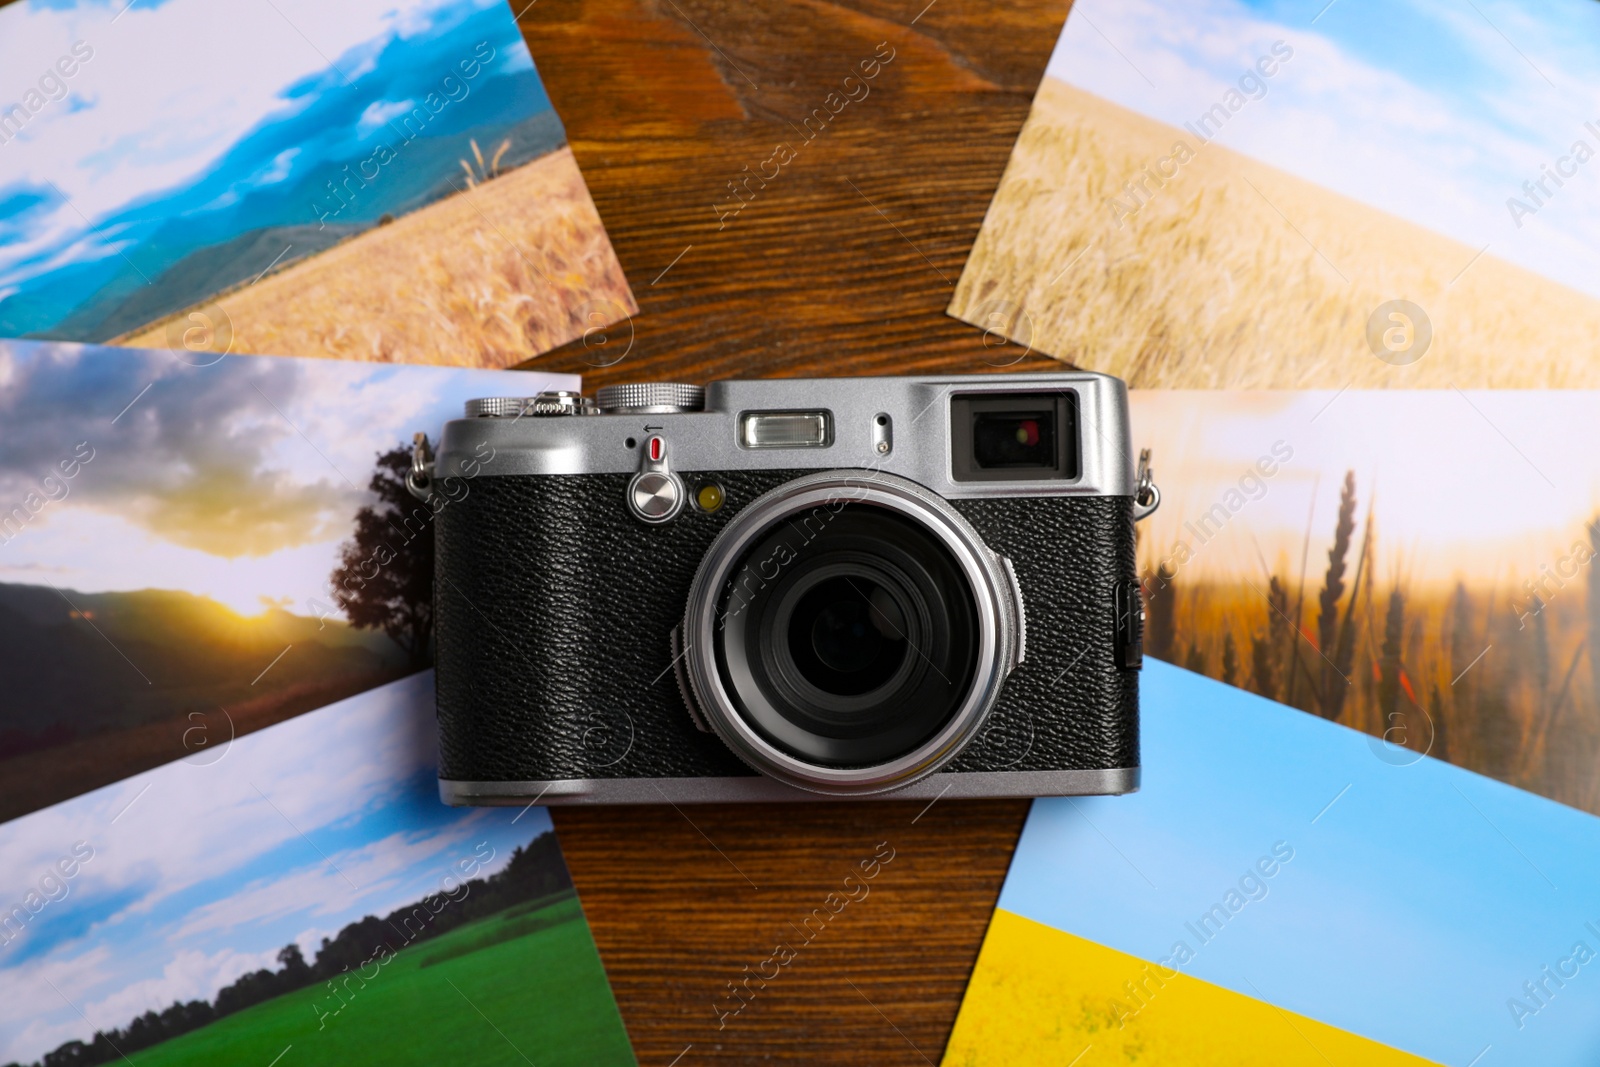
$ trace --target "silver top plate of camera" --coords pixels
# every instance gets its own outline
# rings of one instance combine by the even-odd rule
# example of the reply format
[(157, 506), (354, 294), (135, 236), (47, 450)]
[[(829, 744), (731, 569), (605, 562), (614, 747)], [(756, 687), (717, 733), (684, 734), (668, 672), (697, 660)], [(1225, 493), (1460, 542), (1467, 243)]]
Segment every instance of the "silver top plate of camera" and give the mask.
[[(1131, 442), (1126, 385), (1118, 378), (1090, 372), (1065, 371), (1058, 373), (869, 378), (738, 380), (713, 382), (704, 388), (702, 409), (691, 411), (695, 391), (664, 383), (603, 389), (599, 404), (567, 405), (570, 416), (546, 412), (552, 405), (475, 403), (474, 416), (448, 423), (433, 468), (440, 478), (471, 468), (481, 477), (639, 472), (642, 448), (655, 436), (669, 442), (674, 471), (871, 469), (909, 479), (946, 498), (1136, 494), (1139, 478)], [(1069, 397), (1076, 451), (1071, 475), (1010, 477), (1006, 471), (960, 472), (955, 459), (967, 419), (954, 417), (956, 409), (981, 411), (984, 395), (1011, 396)]]

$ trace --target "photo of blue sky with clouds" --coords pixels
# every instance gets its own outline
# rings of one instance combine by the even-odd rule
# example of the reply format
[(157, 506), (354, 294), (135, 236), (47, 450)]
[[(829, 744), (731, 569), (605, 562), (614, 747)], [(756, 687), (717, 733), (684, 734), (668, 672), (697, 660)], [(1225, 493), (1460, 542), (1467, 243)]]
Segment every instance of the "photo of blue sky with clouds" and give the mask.
[[(1150, 0), (1091, 2), (1074, 5), (1049, 65), (1048, 74), (1175, 127), (1195, 122), (1276, 40), (1288, 41), (1296, 54), (1269, 83), (1265, 100), (1248, 106), (1217, 135), (1219, 144), (1492, 254), (1583, 292), (1600, 297), (1600, 8), (1587, 0), (1334, 0), (1196, 0), (1176, 8)], [(1564, 187), (1549, 183), (1540, 208), (1522, 186), (1539, 179), (1581, 139), (1598, 158), (1565, 164)], [(1513, 197), (1537, 209), (1517, 225), (1506, 204)]]
[(0, 826), (0, 899), (9, 912), (81, 841), (93, 852), (60, 894), (6, 936), (0, 955), (0, 1060), (29, 1061), (69, 1039), (88, 1039), (96, 1028), (120, 1027), (147, 1010), (161, 1011), (175, 1000), (207, 999), (246, 972), (277, 968), (277, 950), (294, 941), (310, 960), (323, 939), (364, 915), (380, 915), (438, 892), (457, 892), (461, 860), (493, 854), (479, 876), (500, 870), (515, 849), (551, 826), (544, 808), (460, 810), (442, 806), (437, 797), (432, 672), (420, 674)]

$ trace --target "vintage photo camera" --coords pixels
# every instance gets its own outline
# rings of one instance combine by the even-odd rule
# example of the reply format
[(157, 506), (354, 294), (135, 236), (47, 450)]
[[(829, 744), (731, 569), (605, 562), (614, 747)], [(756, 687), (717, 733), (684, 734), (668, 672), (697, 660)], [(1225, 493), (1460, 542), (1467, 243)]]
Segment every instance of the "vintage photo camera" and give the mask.
[(1138, 695), (1142, 618), (1133, 525), (1159, 501), (1145, 462), (1132, 458), (1125, 383), (1103, 374), (1065, 372), (924, 378), (725, 381), (701, 387), (663, 382), (605, 387), (592, 399), (573, 393), (476, 400), (445, 429), (435, 457), (419, 434), (410, 485), (436, 512), (435, 634), (441, 797), (450, 804), (711, 802), (859, 796), (980, 797), (1126, 793), (1139, 787)]

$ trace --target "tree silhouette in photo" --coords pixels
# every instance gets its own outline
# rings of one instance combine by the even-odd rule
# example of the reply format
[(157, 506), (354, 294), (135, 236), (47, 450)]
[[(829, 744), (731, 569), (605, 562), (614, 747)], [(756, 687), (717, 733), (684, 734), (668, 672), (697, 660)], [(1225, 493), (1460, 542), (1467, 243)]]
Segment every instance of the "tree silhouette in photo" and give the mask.
[(341, 547), (341, 560), (331, 577), (334, 601), (356, 628), (380, 629), (404, 651), (413, 671), (430, 666), (433, 617), (434, 542), (432, 509), (409, 494), (404, 480), (411, 467), (411, 447), (405, 445), (378, 455), (368, 489), (377, 499), (356, 512), (354, 536)]

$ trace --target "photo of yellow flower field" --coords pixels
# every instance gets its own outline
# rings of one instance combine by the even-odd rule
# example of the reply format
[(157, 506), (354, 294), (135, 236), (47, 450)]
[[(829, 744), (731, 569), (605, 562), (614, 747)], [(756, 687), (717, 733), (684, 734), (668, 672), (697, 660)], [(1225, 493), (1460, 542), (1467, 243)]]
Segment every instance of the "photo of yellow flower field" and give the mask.
[[(226, 313), (236, 351), (389, 362), (418, 362), (477, 367), (501, 367), (521, 362), (638, 311), (569, 147), (563, 147), (508, 173), (484, 181), (208, 302)], [(183, 334), (191, 309), (119, 338), (115, 343), (139, 348), (172, 347), (169, 333)]]
[[(1600, 386), (1600, 301), (1499, 258), (1364, 204), (1046, 76), (950, 304), (949, 314), (1076, 365), (1121, 376), (1137, 387), (1193, 388), (1490, 387), (1569, 388)], [(1415, 302), (1431, 320), (1433, 339), (1423, 358), (1402, 367), (1375, 357), (1367, 337), (1368, 319), (1381, 304), (1398, 298)], [(1150, 193), (1139, 206), (1123, 186), (1174, 155), (1181, 142), (1194, 154), (1187, 163), (1166, 163), (1171, 179), (1143, 181)]]

